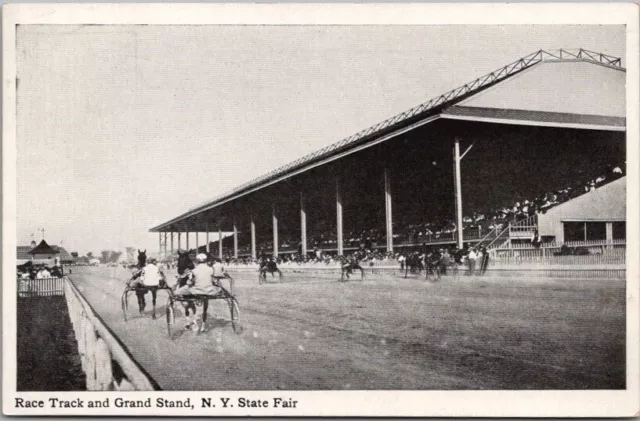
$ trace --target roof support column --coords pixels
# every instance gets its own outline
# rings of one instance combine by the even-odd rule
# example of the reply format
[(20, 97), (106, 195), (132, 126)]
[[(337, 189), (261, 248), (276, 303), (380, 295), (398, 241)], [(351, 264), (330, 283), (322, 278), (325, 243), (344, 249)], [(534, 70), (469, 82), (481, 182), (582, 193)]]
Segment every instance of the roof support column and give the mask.
[(272, 212), (273, 234), (273, 257), (276, 258), (278, 257), (278, 221), (275, 203), (272, 207)]
[(255, 223), (253, 215), (251, 215), (250, 218), (251, 243), (251, 259), (254, 260), (256, 259), (256, 234)]
[(188, 252), (190, 250), (189, 245), (189, 233), (188, 231), (184, 234), (186, 234), (186, 248)]
[(178, 250), (182, 249), (181, 248), (181, 232), (179, 232), (177, 233), (178, 241)]
[(219, 223), (218, 228), (218, 256), (222, 261), (223, 256), (223, 252), (222, 233), (221, 226)]
[(233, 220), (233, 255), (234, 259), (238, 259), (238, 232), (235, 217)]
[(456, 220), (457, 242), (458, 249), (463, 249), (463, 236), (462, 213), (462, 199), (461, 184), (460, 161), (461, 160), (460, 153), (460, 146), (459, 139), (455, 137), (454, 156), (454, 165), (455, 187), (456, 209)]
[(206, 226), (206, 237), (205, 235), (206, 244), (205, 249), (206, 253), (209, 253), (210, 251), (210, 241), (209, 228), (209, 224), (207, 221)]
[(167, 257), (167, 232), (164, 232), (164, 259), (168, 258)]
[(390, 175), (390, 170), (385, 167), (384, 170), (384, 177), (385, 199), (385, 211), (386, 233), (386, 252), (393, 252), (393, 228), (392, 205), (392, 195)]
[(200, 253), (199, 252), (199, 232), (196, 231), (195, 234), (196, 251), (196, 254)]
[(173, 256), (174, 252), (174, 232), (170, 232), (170, 240), (171, 252), (171, 256)]
[(306, 256), (307, 254), (307, 236), (306, 215), (306, 211), (304, 199), (304, 195), (301, 191), (300, 196), (300, 215), (301, 237), (301, 255)]
[(342, 203), (340, 187), (339, 179), (336, 177), (336, 216), (337, 238), (337, 252), (339, 256), (343, 255), (343, 226)]
[(162, 233), (160, 232), (158, 232), (159, 236), (158, 238), (159, 240), (159, 247), (158, 251), (159, 259), (162, 252)]

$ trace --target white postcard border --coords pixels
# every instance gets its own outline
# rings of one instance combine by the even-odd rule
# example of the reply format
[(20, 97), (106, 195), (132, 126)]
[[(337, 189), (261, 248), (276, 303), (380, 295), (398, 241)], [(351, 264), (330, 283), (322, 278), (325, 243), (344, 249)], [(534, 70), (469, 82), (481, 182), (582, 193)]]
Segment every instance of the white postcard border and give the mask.
[[(638, 284), (640, 248), (639, 199), (640, 173), (638, 165), (640, 154), (638, 116), (639, 93), (638, 82), (638, 5), (618, 3), (602, 4), (586, 4), (297, 4), (11, 4), (3, 7), (3, 84), (4, 88), (3, 115), (3, 293), (3, 410), (5, 414), (38, 415), (181, 415), (198, 416), (269, 415), (292, 416), (463, 416), (593, 417), (636, 416), (640, 415), (638, 363), (639, 289)], [(14, 270), (16, 261), (16, 145), (15, 24), (80, 24), (84, 23), (103, 24), (283, 24), (287, 25), (386, 24), (414, 25), (435, 24), (467, 25), (472, 24), (627, 24), (627, 42), (627, 201), (627, 389), (623, 391), (340, 391), (156, 392), (112, 392), (16, 393), (16, 343), (7, 339), (16, 337), (16, 286)], [(194, 410), (139, 408), (78, 409), (15, 409), (15, 397), (45, 401), (50, 398), (96, 400), (163, 398), (171, 399), (190, 399), (197, 404)], [(299, 401), (296, 409), (259, 408), (255, 409), (227, 408), (206, 409), (197, 407), (202, 397), (221, 398), (247, 397), (272, 401), (277, 396)]]

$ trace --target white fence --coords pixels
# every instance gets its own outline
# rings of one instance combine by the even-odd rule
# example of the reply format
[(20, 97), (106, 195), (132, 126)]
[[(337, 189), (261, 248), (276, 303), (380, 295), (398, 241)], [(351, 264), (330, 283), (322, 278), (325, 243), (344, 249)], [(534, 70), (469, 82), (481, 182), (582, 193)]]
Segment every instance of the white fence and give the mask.
[(626, 261), (626, 251), (624, 248), (599, 250), (598, 254), (576, 255), (555, 255), (561, 248), (543, 248), (539, 249), (531, 248), (512, 248), (508, 249), (495, 249), (493, 259), (496, 264), (508, 264), (537, 263), (551, 265), (594, 265), (598, 266), (615, 265), (624, 265)]
[[(77, 342), (83, 370), (86, 375), (86, 386), (88, 391), (104, 391), (111, 390), (134, 391), (150, 391), (156, 389), (152, 380), (137, 364), (114, 335), (110, 331), (94, 311), (86, 300), (69, 279), (63, 278), (64, 293)], [(125, 376), (118, 382), (114, 376), (114, 361), (119, 365)]]
[(60, 296), (64, 295), (64, 286), (65, 278), (41, 278), (39, 279), (18, 279), (18, 296), (22, 298), (32, 297), (55, 296)]

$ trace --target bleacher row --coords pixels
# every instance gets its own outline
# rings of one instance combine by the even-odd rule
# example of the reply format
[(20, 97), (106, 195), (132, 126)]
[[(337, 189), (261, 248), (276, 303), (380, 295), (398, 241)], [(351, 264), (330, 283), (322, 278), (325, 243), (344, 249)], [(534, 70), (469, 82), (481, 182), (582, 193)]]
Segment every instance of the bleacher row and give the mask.
[[(479, 239), (491, 230), (504, 228), (510, 223), (518, 222), (538, 213), (543, 213), (558, 205), (624, 176), (623, 164), (611, 165), (595, 174), (560, 188), (544, 192), (533, 198), (518, 198), (510, 205), (503, 205), (483, 211), (478, 211), (463, 217), (463, 231), (465, 239)], [(455, 239), (457, 229), (454, 220), (446, 220), (438, 222), (419, 222), (399, 227), (394, 224), (394, 244), (400, 246), (408, 244), (416, 244), (446, 242)], [(383, 227), (375, 227), (360, 231), (345, 231), (343, 246), (347, 249), (363, 249), (372, 250), (381, 247), (385, 244), (385, 233)], [(318, 233), (314, 233), (308, 237), (308, 249), (331, 250), (337, 248), (336, 230), (332, 224), (328, 224), (328, 230)], [(300, 248), (299, 236), (282, 233), (278, 251), (285, 254), (298, 252)], [(247, 235), (243, 235), (239, 244), (239, 255), (250, 255), (250, 247)], [(257, 245), (257, 250), (273, 251), (273, 241), (266, 239)], [(217, 241), (213, 245), (217, 249)]]

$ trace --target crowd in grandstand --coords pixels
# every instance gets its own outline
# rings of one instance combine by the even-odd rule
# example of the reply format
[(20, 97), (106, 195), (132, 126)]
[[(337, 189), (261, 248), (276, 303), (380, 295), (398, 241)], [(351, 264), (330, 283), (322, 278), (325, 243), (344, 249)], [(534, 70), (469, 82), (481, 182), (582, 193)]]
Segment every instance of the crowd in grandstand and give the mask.
[[(358, 231), (345, 231), (344, 239), (345, 254), (341, 258), (336, 255), (337, 244), (335, 229), (327, 223), (327, 231), (308, 236), (308, 254), (302, 254), (301, 242), (294, 236), (283, 236), (279, 247), (280, 253), (277, 259), (278, 264), (287, 265), (318, 264), (336, 264), (356, 253), (365, 265), (392, 264), (406, 260), (409, 252), (398, 252), (394, 253), (383, 251), (380, 246), (385, 243), (385, 230), (374, 228)], [(539, 213), (543, 213), (558, 205), (602, 186), (624, 176), (623, 165), (611, 165), (598, 175), (574, 182), (561, 188), (544, 192), (533, 198), (517, 198), (512, 205), (505, 205), (463, 217), (463, 227), (466, 238), (467, 233), (477, 234), (477, 239), (494, 229), (500, 230), (507, 227), (509, 223), (518, 222)], [(457, 230), (456, 223), (448, 219), (440, 222), (422, 222), (400, 227), (394, 226), (394, 242), (397, 246), (410, 244), (423, 255), (433, 252), (438, 246), (431, 247), (427, 245), (432, 239), (452, 239)], [(273, 242), (267, 239), (256, 246), (260, 253), (255, 260), (245, 256), (250, 252), (250, 245), (243, 241), (238, 253), (244, 256), (236, 259), (227, 254), (223, 261), (229, 265), (254, 265), (273, 250)], [(466, 262), (470, 249), (460, 250), (451, 248), (447, 251), (461, 263)], [(225, 246), (225, 252), (230, 252), (229, 248)]]
[[(477, 235), (478, 238), (495, 229), (500, 230), (507, 227), (509, 223), (518, 222), (534, 215), (539, 212), (543, 213), (558, 205), (602, 186), (623, 176), (624, 165), (610, 165), (598, 174), (572, 183), (557, 189), (544, 192), (533, 198), (516, 198), (515, 202), (478, 212), (463, 217), (463, 228), (465, 235)], [(444, 238), (449, 239), (453, 238), (457, 230), (456, 223), (452, 220), (444, 220), (438, 222), (430, 221), (420, 222), (399, 227), (394, 225), (394, 243), (399, 244), (421, 244), (431, 240)], [(356, 231), (346, 231), (344, 237), (344, 246), (369, 249), (373, 249), (377, 245), (385, 242), (385, 233), (382, 229), (371, 228), (366, 230)], [(329, 225), (327, 230), (310, 236), (309, 241), (309, 247), (328, 248), (336, 247), (337, 241), (334, 227)], [(299, 241), (294, 237), (284, 237), (279, 250), (284, 251), (294, 249), (299, 249)], [(269, 239), (258, 244), (258, 249), (273, 250), (273, 244)], [(250, 253), (248, 244), (239, 249), (241, 254)]]

